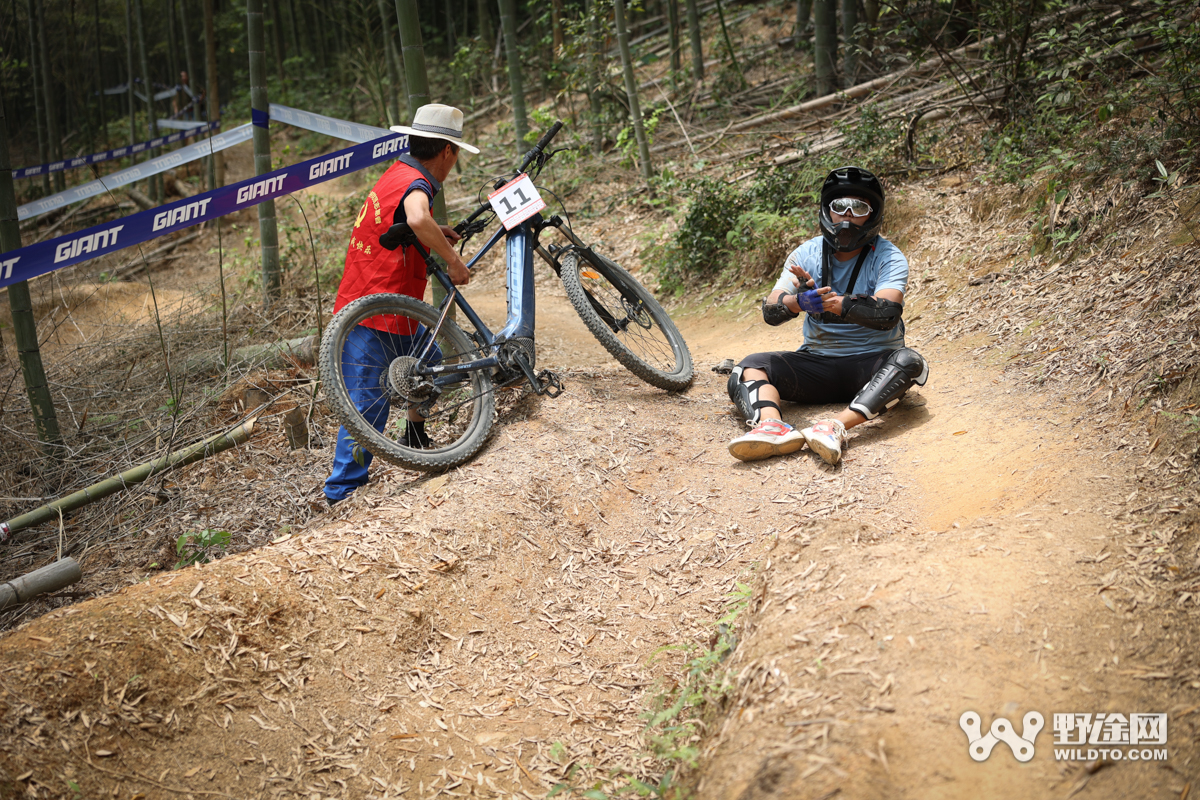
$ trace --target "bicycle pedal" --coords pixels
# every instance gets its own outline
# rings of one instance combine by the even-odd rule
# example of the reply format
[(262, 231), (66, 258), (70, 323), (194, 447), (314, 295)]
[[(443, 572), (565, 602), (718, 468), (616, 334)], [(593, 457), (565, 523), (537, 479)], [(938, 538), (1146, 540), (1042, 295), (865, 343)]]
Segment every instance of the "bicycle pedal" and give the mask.
[(564, 387), (558, 375), (548, 370), (542, 370), (537, 375), (538, 386), (536, 390), (538, 394), (554, 398), (558, 397), (564, 389)]

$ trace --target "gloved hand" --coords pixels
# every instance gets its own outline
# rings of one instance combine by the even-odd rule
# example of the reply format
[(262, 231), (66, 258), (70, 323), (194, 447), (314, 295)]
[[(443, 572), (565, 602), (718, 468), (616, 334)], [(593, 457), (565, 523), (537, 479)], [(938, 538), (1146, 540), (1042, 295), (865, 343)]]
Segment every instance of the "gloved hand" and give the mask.
[(797, 292), (796, 296), (798, 304), (801, 310), (809, 314), (818, 315), (823, 312), (823, 302), (820, 294), (817, 289), (812, 289), (801, 293)]

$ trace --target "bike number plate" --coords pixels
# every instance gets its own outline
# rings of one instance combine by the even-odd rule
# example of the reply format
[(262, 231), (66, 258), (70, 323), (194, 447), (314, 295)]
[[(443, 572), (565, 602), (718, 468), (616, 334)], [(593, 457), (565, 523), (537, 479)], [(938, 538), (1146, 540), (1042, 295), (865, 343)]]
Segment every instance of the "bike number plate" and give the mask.
[(546, 208), (546, 204), (541, 198), (532, 181), (527, 174), (522, 174), (488, 196), (489, 201), (506, 229), (511, 230), (540, 211)]

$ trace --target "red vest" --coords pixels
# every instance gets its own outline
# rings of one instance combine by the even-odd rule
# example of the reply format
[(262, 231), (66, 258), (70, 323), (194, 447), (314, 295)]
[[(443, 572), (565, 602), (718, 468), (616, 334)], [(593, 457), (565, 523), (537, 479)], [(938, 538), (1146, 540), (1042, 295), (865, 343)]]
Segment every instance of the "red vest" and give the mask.
[[(403, 209), (396, 213), (415, 180), (427, 178), (417, 169), (398, 160), (385, 172), (368, 195), (356, 219), (334, 308), (334, 313), (357, 298), (378, 293), (394, 293), (422, 299), (427, 285), (426, 266), (416, 248), (412, 246), (390, 251), (379, 245), (379, 237), (391, 227), (395, 218), (404, 219)], [(366, 320), (362, 325), (378, 330), (410, 336), (416, 329), (416, 324), (407, 318), (395, 316), (378, 316)], [(432, 196), (429, 200), (432, 209)]]

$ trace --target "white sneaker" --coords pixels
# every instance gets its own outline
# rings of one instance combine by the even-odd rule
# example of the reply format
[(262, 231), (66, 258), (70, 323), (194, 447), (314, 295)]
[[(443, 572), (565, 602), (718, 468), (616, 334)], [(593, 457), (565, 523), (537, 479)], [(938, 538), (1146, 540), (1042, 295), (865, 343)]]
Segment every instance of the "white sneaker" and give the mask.
[(847, 434), (843, 423), (835, 419), (826, 419), (814, 423), (811, 427), (804, 429), (801, 433), (809, 447), (831, 465), (836, 465), (840, 460), (843, 446), (847, 438)]
[(804, 437), (790, 425), (778, 419), (765, 419), (750, 432), (731, 441), (728, 447), (730, 454), (741, 461), (750, 461), (764, 459), (772, 456), (789, 454), (804, 448)]

